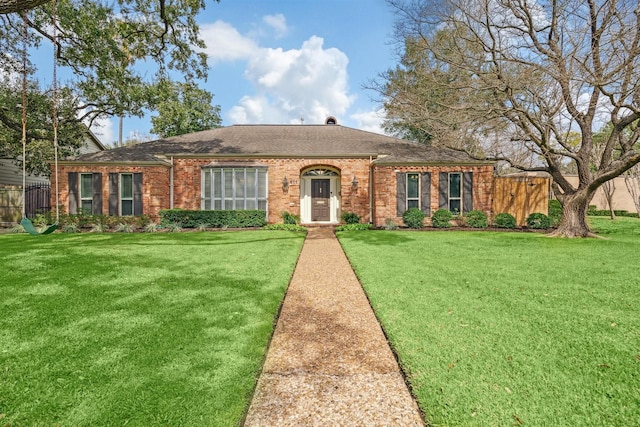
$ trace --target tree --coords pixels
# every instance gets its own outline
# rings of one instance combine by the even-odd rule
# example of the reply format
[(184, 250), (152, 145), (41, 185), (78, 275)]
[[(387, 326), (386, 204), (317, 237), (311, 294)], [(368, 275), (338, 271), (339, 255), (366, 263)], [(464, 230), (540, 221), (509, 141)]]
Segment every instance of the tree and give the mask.
[[(152, 97), (151, 85), (170, 71), (181, 75), (188, 80), (207, 78), (206, 54), (201, 51), (205, 44), (199, 37), (199, 28), (195, 21), (196, 15), (205, 8), (206, 0), (122, 0), (115, 2), (100, 0), (57, 0), (56, 15), (56, 60), (58, 65), (70, 71), (75, 77), (64, 84), (72, 88), (80, 102), (78, 111), (89, 124), (98, 117), (135, 115), (142, 116)], [(22, 71), (16, 58), (22, 58), (22, 38), (23, 18), (19, 12), (24, 10), (29, 31), (28, 48), (40, 46), (44, 40), (51, 42), (53, 38), (53, 2), (0, 0), (0, 12), (13, 12), (0, 14), (0, 57), (0, 72), (7, 74)], [(33, 70), (33, 63), (28, 67)]]
[[(49, 163), (54, 157), (52, 111), (52, 91), (41, 91), (36, 83), (31, 83), (27, 88), (26, 94), (27, 104), (26, 151), (26, 171), (32, 174), (49, 176), (50, 172)], [(0, 157), (12, 158), (17, 165), (22, 167), (22, 83), (5, 79), (0, 85)], [(58, 152), (61, 157), (76, 154), (86, 138), (87, 127), (76, 118), (76, 100), (68, 89), (62, 89), (57, 93), (58, 133)]]
[(201, 89), (192, 83), (181, 83), (168, 80), (161, 80), (156, 87), (156, 95), (153, 103), (158, 115), (151, 117), (152, 125), (151, 133), (165, 137), (169, 137), (213, 128), (221, 126), (220, 107), (212, 105), (213, 94)]
[[(55, 41), (55, 59), (57, 67), (71, 72), (73, 78), (61, 83), (69, 101), (67, 107), (73, 109), (66, 117), (68, 125), (78, 126), (85, 122), (89, 126), (98, 118), (133, 116), (141, 116), (148, 110), (153, 110), (161, 81), (166, 86), (167, 75), (180, 76), (195, 87), (194, 80), (207, 78), (206, 55), (199, 50), (205, 46), (198, 36), (199, 30), (194, 18), (206, 5), (205, 0), (121, 0), (114, 2), (99, 0), (56, 0), (55, 27), (53, 1), (28, 1), (0, 0), (0, 62), (0, 75), (13, 76), (24, 72), (22, 61), (24, 42), (28, 50)], [(27, 148), (33, 155), (27, 159), (27, 166), (31, 171), (42, 170), (41, 165), (52, 159), (52, 140), (46, 144), (43, 138), (38, 145), (32, 137)], [(10, 155), (19, 162), (21, 142), (19, 138), (4, 143), (3, 154)], [(33, 79), (36, 66), (27, 58), (26, 70), (31, 93), (44, 92)], [(10, 114), (0, 114), (0, 125), (6, 128), (15, 128), (15, 122)], [(29, 119), (29, 132), (38, 123), (46, 122)], [(26, 38), (22, 35), (25, 21), (28, 29)], [(43, 106), (38, 106), (39, 113), (47, 109)], [(41, 159), (31, 165), (36, 156)]]
[[(469, 152), (473, 157), (502, 161), (521, 170), (549, 172), (553, 179), (554, 190), (563, 207), (563, 219), (554, 235), (570, 237), (591, 235), (586, 219), (587, 208), (597, 189), (606, 182), (622, 174), (640, 162), (640, 154), (634, 147), (640, 137), (640, 7), (635, 0), (579, 0), (523, 2), (504, 0), (388, 0), (398, 15), (396, 34), (401, 43), (412, 43), (412, 49), (405, 49), (400, 73), (390, 72), (379, 89), (386, 96), (389, 119), (397, 128), (420, 128), (434, 136), (433, 142)], [(594, 165), (594, 132), (607, 122), (612, 122), (612, 129)], [(566, 178), (563, 172), (570, 161), (574, 161), (579, 183), (574, 187)], [(579, 143), (575, 144), (572, 132), (580, 133)]]

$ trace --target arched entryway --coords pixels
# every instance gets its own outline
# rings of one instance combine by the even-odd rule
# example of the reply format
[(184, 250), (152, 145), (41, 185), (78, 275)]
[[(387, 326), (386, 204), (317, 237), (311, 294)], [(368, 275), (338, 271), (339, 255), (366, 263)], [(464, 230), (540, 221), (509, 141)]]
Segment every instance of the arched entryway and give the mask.
[(317, 166), (303, 170), (301, 174), (300, 184), (300, 190), (301, 222), (309, 224), (315, 223), (322, 224), (335, 224), (339, 223), (340, 217), (340, 175), (339, 170), (331, 167), (323, 166)]

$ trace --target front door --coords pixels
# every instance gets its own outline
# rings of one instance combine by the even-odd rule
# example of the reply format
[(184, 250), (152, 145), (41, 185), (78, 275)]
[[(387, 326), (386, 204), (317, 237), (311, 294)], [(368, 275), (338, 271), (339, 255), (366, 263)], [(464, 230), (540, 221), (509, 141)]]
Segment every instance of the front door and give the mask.
[(311, 221), (330, 221), (330, 179), (314, 179), (311, 182), (312, 195), (311, 193)]

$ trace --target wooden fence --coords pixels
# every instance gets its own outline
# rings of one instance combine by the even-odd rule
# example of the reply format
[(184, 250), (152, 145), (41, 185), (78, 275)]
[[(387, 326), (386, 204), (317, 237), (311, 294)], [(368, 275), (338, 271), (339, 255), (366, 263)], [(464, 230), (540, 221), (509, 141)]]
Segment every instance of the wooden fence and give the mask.
[(548, 208), (550, 179), (545, 177), (515, 176), (511, 177), (498, 177), (494, 178), (493, 196), (493, 204), (492, 209), (494, 216), (500, 213), (509, 213), (515, 217), (518, 225), (521, 226), (526, 224), (526, 218), (532, 213), (537, 212), (548, 214)]
[[(21, 186), (4, 186), (0, 188), (0, 222), (5, 223), (16, 223), (20, 221), (22, 214), (23, 195)], [(51, 211), (50, 200), (51, 189), (49, 184), (45, 183), (28, 184), (25, 191), (25, 212), (27, 217), (32, 218), (39, 214), (45, 213)]]

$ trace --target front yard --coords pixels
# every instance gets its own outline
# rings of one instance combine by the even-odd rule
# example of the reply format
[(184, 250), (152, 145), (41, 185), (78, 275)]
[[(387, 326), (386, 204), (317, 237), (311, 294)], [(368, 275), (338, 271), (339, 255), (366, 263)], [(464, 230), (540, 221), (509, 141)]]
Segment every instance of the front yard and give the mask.
[(362, 283), (407, 375), (430, 426), (527, 426), (622, 426), (637, 425), (640, 416), (640, 278), (638, 271), (640, 248), (640, 223), (637, 219), (621, 218), (614, 222), (604, 218), (593, 218), (593, 223), (606, 239), (569, 240), (548, 238), (534, 233), (377, 231), (338, 233), (341, 243)]
[(0, 243), (0, 425), (31, 426), (130, 425), (231, 426), (238, 425), (248, 404), (263, 359), (275, 316), (294, 268), (304, 238), (303, 234), (276, 231), (137, 234), (56, 234), (44, 237), (21, 235), (1, 235)]

